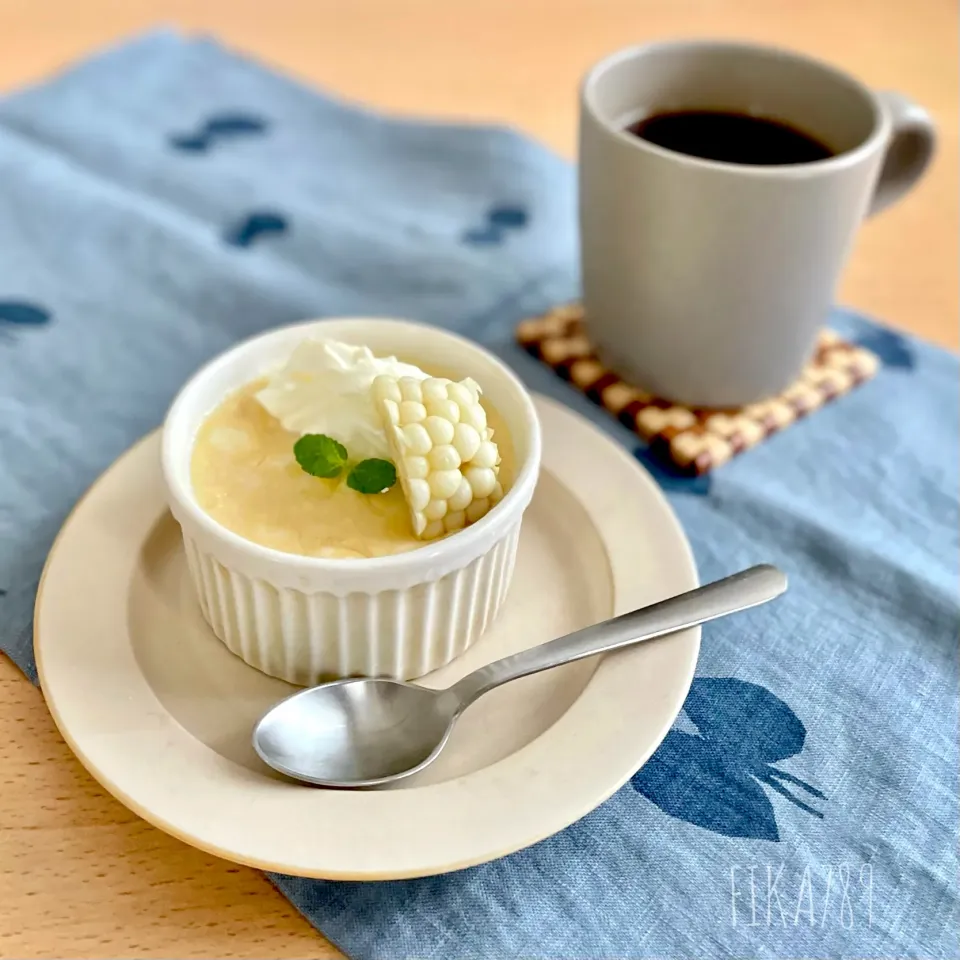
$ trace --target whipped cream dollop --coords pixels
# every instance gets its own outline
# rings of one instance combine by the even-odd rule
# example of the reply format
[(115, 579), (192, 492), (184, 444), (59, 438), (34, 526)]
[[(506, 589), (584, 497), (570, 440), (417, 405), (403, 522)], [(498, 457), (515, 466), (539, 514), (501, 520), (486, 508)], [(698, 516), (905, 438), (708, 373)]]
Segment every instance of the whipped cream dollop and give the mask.
[(351, 459), (390, 458), (391, 453), (382, 419), (377, 409), (372, 388), (374, 379), (381, 375), (427, 379), (428, 375), (416, 366), (398, 361), (395, 357), (376, 357), (368, 347), (349, 344), (329, 339), (309, 338), (299, 344), (283, 367), (271, 376), (266, 384), (256, 395), (257, 401), (289, 431), (299, 435), (324, 434), (337, 440), (346, 447)]

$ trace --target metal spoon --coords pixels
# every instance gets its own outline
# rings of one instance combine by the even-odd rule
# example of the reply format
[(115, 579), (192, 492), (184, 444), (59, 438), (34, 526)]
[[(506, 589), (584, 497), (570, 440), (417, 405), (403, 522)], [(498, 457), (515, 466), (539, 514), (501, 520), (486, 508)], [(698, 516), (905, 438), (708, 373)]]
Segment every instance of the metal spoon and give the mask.
[(760, 565), (691, 591), (583, 629), (484, 666), (446, 689), (437, 690), (390, 679), (366, 678), (339, 680), (303, 690), (274, 706), (258, 723), (253, 734), (253, 748), (270, 767), (294, 779), (329, 787), (371, 787), (393, 782), (423, 769), (439, 755), (461, 713), (479, 697), (503, 683), (547, 669), (673, 633), (772, 600), (787, 589), (787, 577), (774, 566)]

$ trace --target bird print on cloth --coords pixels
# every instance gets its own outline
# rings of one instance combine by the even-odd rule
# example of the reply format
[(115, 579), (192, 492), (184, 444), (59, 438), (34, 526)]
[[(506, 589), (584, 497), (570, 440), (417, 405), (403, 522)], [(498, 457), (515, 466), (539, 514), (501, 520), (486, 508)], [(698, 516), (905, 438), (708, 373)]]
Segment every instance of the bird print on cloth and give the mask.
[(774, 807), (765, 790), (773, 792), (820, 820), (825, 815), (797, 793), (822, 801), (827, 799), (820, 790), (774, 765), (801, 752), (806, 738), (806, 728), (789, 706), (764, 687), (733, 678), (695, 678), (684, 706), (685, 715), (698, 731), (692, 734), (673, 728), (653, 756), (630, 780), (635, 790), (672, 816), (724, 836), (780, 841)]
[(169, 145), (174, 149), (188, 153), (205, 153), (219, 143), (233, 140), (239, 137), (247, 137), (265, 134), (270, 125), (264, 118), (251, 114), (240, 112), (223, 112), (210, 116), (192, 132), (171, 134), (168, 138)]
[(287, 217), (275, 211), (254, 211), (241, 218), (237, 223), (228, 228), (224, 235), (224, 241), (230, 245), (244, 248), (249, 247), (261, 238), (271, 235), (281, 235), (287, 232), (289, 228)]
[[(240, 139), (265, 135), (270, 130), (270, 123), (264, 118), (253, 113), (238, 111), (224, 111), (211, 115), (192, 132), (169, 134), (168, 144), (174, 149), (184, 153), (205, 154), (211, 152), (214, 147)], [(289, 230), (289, 219), (283, 214), (273, 210), (253, 210), (238, 218), (224, 229), (222, 236), (224, 242), (233, 247), (247, 248), (263, 237), (284, 234)]]
[(502, 244), (510, 231), (516, 231), (526, 227), (529, 220), (529, 215), (526, 209), (520, 206), (512, 205), (496, 205), (487, 210), (484, 224), (466, 229), (462, 235), (462, 241), (467, 244), (477, 246)]
[(41, 327), (46, 325), (53, 319), (50, 311), (32, 302), (16, 299), (0, 299), (0, 338), (8, 337), (15, 330), (23, 330), (33, 327)]

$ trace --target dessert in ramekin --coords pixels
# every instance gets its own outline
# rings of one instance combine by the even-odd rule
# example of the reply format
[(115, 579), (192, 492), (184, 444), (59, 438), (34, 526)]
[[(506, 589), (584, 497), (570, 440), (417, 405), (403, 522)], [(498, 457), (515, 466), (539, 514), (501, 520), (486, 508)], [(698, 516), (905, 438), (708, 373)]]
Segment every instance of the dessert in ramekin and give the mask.
[[(540, 431), (531, 398), (515, 376), (490, 353), (454, 334), (408, 321), (348, 318), (315, 321), (275, 330), (233, 347), (195, 374), (177, 396), (165, 420), (162, 460), (170, 507), (182, 530), (190, 570), (205, 620), (230, 650), (260, 671), (303, 686), (346, 675), (416, 678), (450, 661), (480, 637), (501, 608), (511, 579), (522, 517), (534, 493), (540, 462)], [(332, 344), (323, 354), (331, 375), (298, 369), (297, 358), (316, 354), (317, 343)], [(379, 421), (358, 394), (369, 390)], [(400, 475), (394, 485), (389, 465)]]

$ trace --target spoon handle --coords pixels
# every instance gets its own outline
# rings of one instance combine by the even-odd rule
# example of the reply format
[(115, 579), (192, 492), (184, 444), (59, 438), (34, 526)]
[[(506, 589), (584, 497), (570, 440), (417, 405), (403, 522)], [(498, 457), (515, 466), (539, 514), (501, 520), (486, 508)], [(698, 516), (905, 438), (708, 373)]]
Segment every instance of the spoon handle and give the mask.
[(461, 709), (483, 694), (502, 684), (518, 678), (598, 654), (605, 653), (672, 633), (764, 603), (782, 594), (787, 589), (787, 578), (783, 572), (771, 565), (759, 565), (685, 593), (621, 615), (494, 662), (466, 676), (449, 689), (460, 700)]

